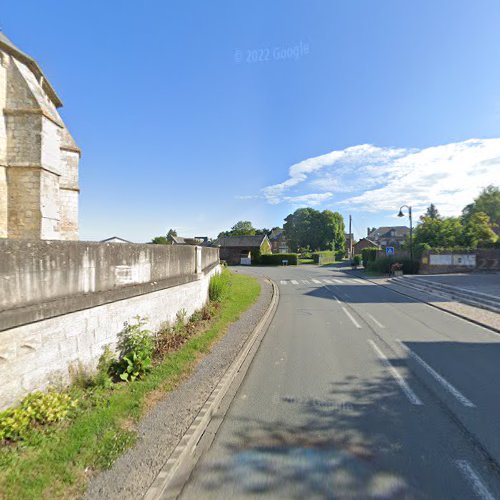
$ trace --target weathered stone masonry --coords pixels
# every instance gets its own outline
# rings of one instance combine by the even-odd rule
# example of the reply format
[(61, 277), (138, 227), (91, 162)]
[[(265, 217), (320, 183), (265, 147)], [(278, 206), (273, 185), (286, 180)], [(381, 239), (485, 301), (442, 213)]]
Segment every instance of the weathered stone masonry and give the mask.
[(36, 62), (29, 56), (18, 49), (4, 34), (0, 32), (0, 238), (17, 238), (78, 240), (78, 166), (81, 152), (64, 124), (57, 110), (62, 103)]
[(186, 246), (146, 245), (58, 241), (14, 240), (0, 240), (0, 362), (0, 409), (12, 405), (28, 392), (44, 389), (56, 382), (69, 380), (69, 368), (80, 364), (89, 369), (94, 369), (105, 345), (114, 346), (125, 321), (132, 321), (136, 315), (149, 317), (148, 327), (155, 332), (165, 322), (174, 323), (176, 313), (184, 308), (189, 316), (208, 300), (208, 285), (211, 275), (219, 271), (219, 253), (217, 248)]

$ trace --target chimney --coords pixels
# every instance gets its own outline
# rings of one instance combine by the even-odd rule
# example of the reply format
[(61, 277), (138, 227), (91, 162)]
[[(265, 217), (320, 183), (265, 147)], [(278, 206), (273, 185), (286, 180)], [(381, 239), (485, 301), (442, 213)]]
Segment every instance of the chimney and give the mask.
[(370, 227), (368, 227), (367, 230), (367, 236), (369, 236), (370, 232)]

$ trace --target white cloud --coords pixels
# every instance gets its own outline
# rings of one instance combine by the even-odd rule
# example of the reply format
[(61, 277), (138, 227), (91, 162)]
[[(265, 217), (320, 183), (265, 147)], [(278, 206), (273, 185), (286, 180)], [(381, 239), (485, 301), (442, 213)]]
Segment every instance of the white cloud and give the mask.
[(402, 204), (413, 204), (417, 213), (433, 202), (444, 215), (456, 214), (477, 195), (481, 188), (489, 184), (498, 184), (500, 169), (500, 139), (471, 139), (466, 141), (421, 149), (384, 148), (366, 144), (348, 148), (305, 160), (290, 167), (289, 178), (281, 183), (269, 186), (262, 190), (264, 198), (272, 205), (283, 202), (292, 203), (319, 204), (334, 197), (336, 202), (349, 208), (372, 212), (395, 211)]

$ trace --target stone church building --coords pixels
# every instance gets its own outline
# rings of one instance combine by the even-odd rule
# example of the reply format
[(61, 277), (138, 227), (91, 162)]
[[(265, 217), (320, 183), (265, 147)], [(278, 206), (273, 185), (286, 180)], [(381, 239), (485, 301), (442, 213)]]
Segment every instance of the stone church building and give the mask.
[(63, 104), (35, 60), (18, 48), (0, 31), (0, 238), (70, 240), (78, 240), (78, 200), (79, 196), (78, 169), (80, 150), (71, 136), (57, 111)]

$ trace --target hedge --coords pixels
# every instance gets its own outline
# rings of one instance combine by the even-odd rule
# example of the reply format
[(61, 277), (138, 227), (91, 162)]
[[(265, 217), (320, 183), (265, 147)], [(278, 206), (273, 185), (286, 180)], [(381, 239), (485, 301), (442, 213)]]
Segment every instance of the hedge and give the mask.
[(391, 273), (391, 265), (397, 262), (402, 264), (404, 274), (417, 274), (419, 267), (419, 262), (414, 260), (413, 263), (410, 259), (406, 258), (381, 257), (373, 261), (368, 261), (366, 269), (370, 271), (387, 274)]
[(320, 262), (320, 257), (323, 265), (324, 264), (331, 263), (335, 262), (335, 252), (333, 251), (318, 251), (312, 253), (312, 257), (314, 261), (314, 263), (319, 264)]
[(376, 247), (369, 247), (362, 249), (362, 256), (363, 266), (366, 268), (369, 262), (372, 262), (376, 260), (378, 248)]
[(269, 254), (261, 255), (258, 264), (265, 265), (282, 265), (282, 260), (288, 260), (288, 265), (298, 265), (298, 254), (294, 253), (283, 254)]

